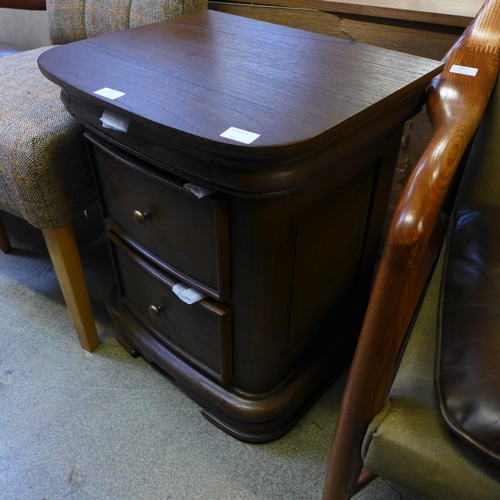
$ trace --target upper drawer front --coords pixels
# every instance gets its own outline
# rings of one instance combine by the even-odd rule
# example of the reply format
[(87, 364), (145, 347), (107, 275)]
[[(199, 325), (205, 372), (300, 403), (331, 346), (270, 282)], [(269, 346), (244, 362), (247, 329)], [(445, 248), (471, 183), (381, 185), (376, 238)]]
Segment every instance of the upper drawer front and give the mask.
[(108, 224), (126, 241), (151, 259), (158, 265), (189, 284), (220, 300), (224, 300), (229, 297), (229, 248), (227, 202), (221, 200), (218, 194), (199, 199), (183, 186), (186, 181), (157, 171), (138, 159), (90, 134), (86, 134), (92, 160), (98, 181), (102, 204)]
[(208, 298), (193, 304), (186, 304), (172, 292), (172, 287), (180, 282), (161, 270), (140, 254), (136, 252), (110, 230), (107, 235), (112, 243), (113, 255), (119, 279), (119, 288), (123, 301), (146, 326), (164, 343), (173, 351), (189, 360), (196, 366), (223, 383), (229, 382), (232, 377), (232, 352), (231, 309)]

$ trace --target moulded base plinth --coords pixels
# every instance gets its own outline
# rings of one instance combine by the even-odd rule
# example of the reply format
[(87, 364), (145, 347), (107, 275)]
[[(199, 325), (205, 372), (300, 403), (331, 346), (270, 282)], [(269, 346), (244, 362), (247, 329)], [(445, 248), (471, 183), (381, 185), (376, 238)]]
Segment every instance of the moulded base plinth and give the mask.
[(261, 394), (250, 394), (240, 390), (232, 384), (222, 384), (198, 370), (163, 344), (145, 326), (123, 303), (113, 288), (108, 299), (108, 310), (114, 322), (116, 336), (120, 344), (133, 356), (139, 354), (149, 362), (157, 366), (176, 381), (185, 392), (199, 403), (202, 408), (202, 415), (225, 432), (242, 441), (256, 443), (269, 442), (282, 436), (292, 428), (331, 384), (345, 369), (349, 363), (356, 343), (359, 326), (346, 329), (345, 335), (333, 345), (325, 346), (316, 351), (317, 355), (302, 363), (301, 368), (288, 375), (274, 390)]

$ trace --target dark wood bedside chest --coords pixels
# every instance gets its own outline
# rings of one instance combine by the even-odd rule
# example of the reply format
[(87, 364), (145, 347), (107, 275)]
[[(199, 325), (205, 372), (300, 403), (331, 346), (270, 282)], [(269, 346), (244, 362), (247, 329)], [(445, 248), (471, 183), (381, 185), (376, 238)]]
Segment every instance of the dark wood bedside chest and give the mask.
[[(87, 128), (86, 139), (99, 190), (117, 277), (117, 288), (111, 293), (108, 305), (119, 341), (132, 354), (139, 353), (168, 373), (202, 405), (204, 415), (227, 432), (243, 440), (259, 442), (274, 439), (288, 430), (349, 363), (365, 308), (382, 229), (404, 121), (420, 109), (427, 84), (440, 70), (442, 63), (293, 29), (211, 11), (204, 12), (59, 47), (44, 53), (38, 61), (43, 74), (62, 87), (62, 99), (68, 110)], [(181, 296), (202, 293), (201, 300), (187, 304)]]

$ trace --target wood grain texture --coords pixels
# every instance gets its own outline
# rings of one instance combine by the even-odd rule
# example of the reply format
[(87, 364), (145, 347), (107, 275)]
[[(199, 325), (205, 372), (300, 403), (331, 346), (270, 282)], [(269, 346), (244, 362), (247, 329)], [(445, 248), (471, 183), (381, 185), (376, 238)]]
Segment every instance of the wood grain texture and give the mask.
[[(368, 44), (437, 60), (441, 60), (463, 32), (463, 28), (410, 21), (335, 12), (326, 12), (312, 9), (280, 7), (265, 5), (236, 4), (230, 1), (212, 1), (208, 3), (210, 9), (315, 32), (333, 36), (356, 42)], [(421, 111), (408, 125), (408, 129), (398, 162), (392, 197), (384, 235), (386, 234), (392, 215), (405, 183), (413, 167), (417, 162), (429, 141), (432, 134), (432, 128), (426, 113)]]
[(272, 0), (238, 0), (238, 3), (246, 3), (286, 7), (315, 9), (326, 12), (333, 12), (383, 18), (444, 25), (450, 26), (467, 27), (482, 5), (482, 0), (470, 0), (466, 1), (460, 0)]
[(25, 10), (46, 10), (46, 4), (45, 0), (0, 0), (0, 8), (22, 9)]
[[(387, 392), (395, 361), (406, 332), (433, 264), (439, 245), (432, 238), (437, 227), (442, 206), (462, 156), (475, 132), (497, 77), (500, 60), (497, 49), (500, 42), (500, 30), (495, 20), (500, 9), (500, 0), (488, 0), (474, 21), (444, 59), (445, 71), (433, 81), (428, 93), (427, 108), (434, 130), (431, 140), (412, 174), (399, 203), (391, 225), (346, 387), (330, 456), (323, 500), (339, 500), (351, 498), (362, 467), (361, 444), (369, 422), (380, 410)], [(476, 77), (451, 72), (453, 65), (478, 68)], [(488, 41), (488, 51), (482, 50), (484, 39)]]
[(380, 18), (373, 18), (348, 14), (344, 15), (336, 12), (325, 12), (309, 9), (303, 9), (277, 8), (264, 5), (236, 5), (231, 2), (209, 2), (210, 9), (283, 25), (333, 36), (344, 39), (437, 60), (441, 60), (462, 33), (463, 28), (418, 23)]
[[(228, 219), (226, 203), (213, 197), (198, 199), (188, 189), (184, 188), (182, 180), (164, 175), (160, 176), (146, 164), (99, 139), (87, 134), (88, 150), (94, 164), (99, 166), (96, 173), (106, 223), (115, 232), (138, 248), (160, 267), (192, 286), (219, 300), (223, 300), (230, 296)], [(133, 216), (134, 210), (148, 213), (148, 218), (142, 227), (138, 225)]]
[[(131, 121), (126, 138), (134, 149), (165, 162), (165, 156), (154, 152), (150, 134), (163, 134), (171, 150), (190, 148), (199, 156), (191, 174), (226, 189), (266, 192), (289, 189), (305, 181), (320, 164), (308, 162), (292, 168), (290, 162), (326, 151), (339, 151), (347, 145), (346, 137), (370, 123), (372, 132), (396, 125), (397, 121), (382, 124), (401, 111), (400, 107), (411, 95), (417, 98), (419, 88), (424, 89), (430, 76), (440, 72), (440, 65), (436, 62), (374, 47), (351, 43), (335, 38), (212, 11), (205, 11), (148, 26), (82, 41), (75, 45), (57, 47), (41, 55), (39, 65), (44, 74), (72, 94), (70, 108), (80, 100), (95, 110), (100, 108), (114, 112)], [(248, 145), (222, 138), (221, 134), (231, 126), (260, 135), (255, 141)], [(112, 101), (93, 93), (105, 87), (121, 90), (126, 95)], [(98, 130), (102, 128), (98, 117), (87, 124)], [(207, 154), (216, 155), (216, 162), (208, 162)], [(415, 103), (410, 103), (408, 113), (415, 109)], [(163, 50), (169, 45), (176, 50)], [(375, 81), (377, 85), (366, 84)]]
[[(232, 350), (231, 309), (211, 299), (206, 298), (192, 305), (185, 304), (172, 292), (172, 288), (180, 282), (163, 271), (146, 258), (134, 250), (111, 231), (107, 234), (111, 242), (112, 256), (120, 272), (121, 279), (119, 284), (123, 302), (173, 351), (186, 358), (195, 366), (222, 383), (228, 383), (232, 378)], [(156, 316), (151, 316), (149, 309), (150, 305), (159, 308), (161, 312)]]
[[(174, 333), (155, 334), (144, 314), (162, 291), (146, 275), (120, 260), (115, 264), (120, 294), (109, 302), (118, 337), (173, 376), (203, 403), (205, 416), (231, 434), (248, 441), (272, 440), (285, 432), (349, 362), (367, 300), (404, 122), (420, 109), (428, 82), (443, 68), (439, 62), (317, 34), (212, 11), (204, 12), (47, 50), (38, 63), (48, 77), (63, 87), (62, 98), (67, 108), (94, 134), (128, 155), (120, 164), (110, 148), (92, 156), (109, 226), (135, 253), (134, 262), (171, 265), (190, 264), (182, 273), (199, 289), (201, 278), (192, 274), (198, 264), (213, 271), (216, 255), (206, 248), (226, 239), (221, 222), (213, 224), (214, 216), (198, 220), (192, 198), (182, 201), (176, 195), (187, 179), (220, 191), (198, 204), (227, 202), (229, 250), (222, 249), (221, 264), (229, 256), (230, 296), (217, 295), (231, 311), (233, 368), (230, 382), (223, 384), (218, 329), (207, 337), (212, 354), (201, 362), (219, 374), (219, 380), (194, 368), (185, 346), (175, 350), (184, 341)], [(126, 133), (104, 129), (100, 120), (104, 111), (112, 111), (130, 122)], [(249, 146), (219, 136), (231, 126), (261, 134)], [(106, 86), (125, 93), (113, 101), (94, 93)], [(132, 218), (134, 211), (150, 213), (145, 227), (137, 228)], [(175, 323), (195, 322), (177, 309)], [(157, 220), (162, 227), (149, 237), (142, 233), (154, 228)], [(186, 226), (165, 231), (174, 220)], [(172, 244), (185, 255), (173, 258)], [(165, 218), (161, 215), (162, 205), (168, 208)], [(310, 290), (321, 296), (313, 301)], [(139, 175), (125, 172), (127, 166)]]
[[(42, 70), (50, 79), (106, 102), (93, 92), (107, 86), (126, 93), (110, 105), (131, 115), (140, 109), (142, 118), (206, 141), (206, 147), (242, 150), (238, 155), (252, 155), (252, 151), (264, 153), (267, 147), (280, 148), (280, 156), (296, 144), (327, 142), (334, 126), (353, 127), (393, 101), (401, 99), (431, 73), (438, 73), (439, 67), (435, 62), (411, 58), (376, 48), (350, 44), (334, 38), (264, 23), (255, 23), (240, 17), (206, 11), (150, 26), (82, 41), (78, 45), (56, 47), (49, 55), (43, 54), (39, 61)], [(229, 125), (260, 134), (259, 138), (249, 146), (236, 146), (232, 141), (219, 137)], [(162, 49), (170, 43), (184, 46), (181, 51)], [(367, 87), (365, 81), (377, 81), (379, 85)], [(355, 123), (348, 123), (355, 114)], [(65, 82), (56, 77), (63, 74)], [(401, 89), (411, 83), (411, 89)], [(197, 72), (191, 71), (196, 62)]]
[(96, 349), (100, 343), (97, 332), (79, 254), (74, 235), (72, 226), (70, 225), (54, 230), (43, 229), (42, 231), (62, 292), (82, 348), (90, 352)]

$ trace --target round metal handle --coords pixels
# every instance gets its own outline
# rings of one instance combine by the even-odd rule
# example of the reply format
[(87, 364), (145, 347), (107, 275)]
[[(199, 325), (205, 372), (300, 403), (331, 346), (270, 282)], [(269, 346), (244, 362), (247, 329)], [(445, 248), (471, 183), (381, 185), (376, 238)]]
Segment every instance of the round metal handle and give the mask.
[(165, 309), (163, 305), (161, 304), (157, 304), (159, 305), (150, 305), (148, 309), (149, 313), (154, 319), (158, 320), (161, 318), (161, 314)]
[(135, 210), (133, 213), (133, 217), (136, 224), (141, 227), (146, 227), (147, 221), (147, 220), (151, 219), (151, 217), (148, 211), (143, 211)]

